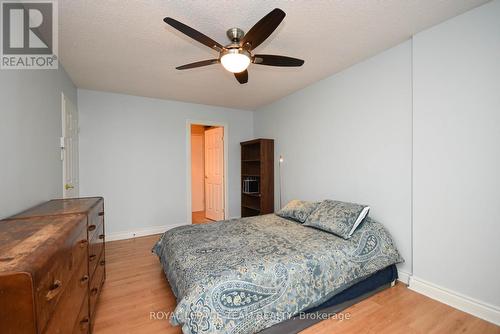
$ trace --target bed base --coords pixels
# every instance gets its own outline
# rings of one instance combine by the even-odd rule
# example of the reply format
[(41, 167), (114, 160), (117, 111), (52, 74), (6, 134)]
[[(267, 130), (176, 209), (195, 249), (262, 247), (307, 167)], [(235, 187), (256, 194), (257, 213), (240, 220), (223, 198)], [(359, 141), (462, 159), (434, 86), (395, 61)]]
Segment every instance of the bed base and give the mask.
[(351, 306), (384, 290), (394, 286), (398, 276), (396, 266), (392, 265), (355, 284), (351, 287), (341, 292), (317, 307), (311, 309), (304, 312), (305, 315), (295, 317), (267, 328), (259, 332), (259, 334), (295, 334), (317, 323), (335, 315)]

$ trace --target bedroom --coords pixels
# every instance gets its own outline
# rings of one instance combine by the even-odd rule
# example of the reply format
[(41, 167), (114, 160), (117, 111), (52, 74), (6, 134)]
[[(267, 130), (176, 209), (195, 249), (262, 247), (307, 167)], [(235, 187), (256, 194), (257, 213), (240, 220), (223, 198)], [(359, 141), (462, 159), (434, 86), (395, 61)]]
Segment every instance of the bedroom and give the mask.
[[(3, 333), (222, 333), (437, 332), (500, 333), (500, 252), (497, 212), (500, 207), (500, 61), (500, 1), (405, 1), (375, 2), (303, 1), (173, 2), (59, 1), (47, 7), (2, 1), (2, 67), (0, 71), (0, 149), (2, 160), (0, 171), (0, 321)], [(223, 222), (191, 225), (190, 124), (224, 126)], [(195, 29), (224, 45), (231, 44), (225, 32), (235, 26), (244, 31), (230, 30), (238, 43), (260, 19), (274, 12), (262, 42), (253, 50), (241, 49), (239, 56), (275, 54), (296, 58), (290, 66), (262, 66), (270, 57), (251, 58), (246, 84), (219, 63), (179, 71), (177, 66), (222, 56), (218, 51), (181, 31), (172, 19)], [(357, 209), (346, 234), (313, 222), (324, 211), (336, 213), (331, 199)], [(249, 308), (230, 308), (221, 289), (236, 282), (245, 283), (244, 293), (259, 291), (257, 304), (248, 299)], [(38, 55), (47, 61), (38, 69), (28, 65), (30, 50), (8, 52), (38, 38), (52, 46), (56, 58)], [(260, 155), (246, 154), (244, 142), (272, 138), (259, 149)], [(245, 187), (244, 179), (258, 177), (258, 187)], [(384, 253), (368, 266), (373, 249)], [(365, 218), (355, 202), (369, 208)], [(52, 35), (36, 26), (46, 27), (52, 22)], [(260, 264), (264, 273), (261, 278), (254, 267)], [(18, 35), (5, 33), (21, 26)], [(76, 197), (82, 200), (50, 200)]]

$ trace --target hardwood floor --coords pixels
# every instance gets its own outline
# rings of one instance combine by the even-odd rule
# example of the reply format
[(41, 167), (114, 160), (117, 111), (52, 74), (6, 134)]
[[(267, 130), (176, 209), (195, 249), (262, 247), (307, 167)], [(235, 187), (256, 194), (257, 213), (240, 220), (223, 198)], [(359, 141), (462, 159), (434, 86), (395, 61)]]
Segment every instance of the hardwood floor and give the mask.
[(181, 333), (180, 328), (171, 326), (167, 320), (156, 320), (150, 316), (151, 312), (158, 318), (159, 313), (174, 310), (176, 303), (175, 298), (165, 278), (157, 257), (151, 253), (151, 249), (155, 242), (159, 239), (159, 235), (106, 243), (106, 279), (96, 311), (94, 334), (162, 333), (167, 334)]
[(201, 224), (209, 222), (211, 222), (213, 221), (205, 217), (205, 211), (198, 211), (196, 212), (192, 212), (192, 224)]
[[(181, 334), (180, 328), (171, 326), (166, 318), (158, 319), (165, 314), (174, 310), (176, 302), (159, 264), (157, 257), (150, 252), (152, 246), (158, 240), (159, 235), (106, 243), (107, 268), (107, 278), (97, 308), (97, 313), (94, 334), (160, 333), (165, 334)], [(407, 289), (404, 284), (399, 283), (394, 287), (386, 290), (347, 309), (343, 313), (346, 318), (342, 320), (332, 319), (323, 321), (305, 330), (300, 334), (353, 333), (457, 333), (500, 334), (499, 327)]]

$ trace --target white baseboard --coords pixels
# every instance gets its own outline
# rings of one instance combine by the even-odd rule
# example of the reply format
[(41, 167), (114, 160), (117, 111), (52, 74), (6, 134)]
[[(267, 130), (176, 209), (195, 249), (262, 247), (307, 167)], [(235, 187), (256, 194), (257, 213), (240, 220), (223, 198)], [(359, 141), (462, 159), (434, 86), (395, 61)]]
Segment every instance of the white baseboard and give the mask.
[(112, 241), (129, 239), (151, 235), (159, 234), (163, 233), (168, 230), (179, 226), (186, 225), (184, 224), (174, 224), (176, 225), (171, 225), (153, 226), (141, 228), (141, 229), (109, 233), (106, 234), (106, 241)]
[[(123, 240), (152, 235), (159, 234), (163, 233), (168, 230), (174, 228), (178, 226), (187, 225), (185, 222), (180, 224), (164, 225), (158, 226), (154, 226), (146, 227), (135, 230), (124, 231), (109, 233), (106, 234), (106, 241), (110, 241)], [(236, 217), (231, 217), (227, 219), (238, 219), (242, 217), (238, 216)]]
[(410, 281), (409, 288), (414, 291), (453, 307), (500, 326), (500, 308), (474, 299), (453, 291), (449, 290), (413, 276), (410, 276)]
[(399, 270), (398, 268), (398, 281), (399, 281), (407, 285), (409, 285), (410, 278), (411, 274), (405, 271)]

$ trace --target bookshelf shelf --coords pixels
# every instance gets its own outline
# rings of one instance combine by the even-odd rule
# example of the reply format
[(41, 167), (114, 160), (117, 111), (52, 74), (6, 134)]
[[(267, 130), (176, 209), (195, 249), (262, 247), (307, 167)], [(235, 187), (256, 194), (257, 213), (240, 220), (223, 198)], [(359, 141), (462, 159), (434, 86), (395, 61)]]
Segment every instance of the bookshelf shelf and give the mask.
[(243, 192), (242, 194), (246, 196), (259, 197), (262, 195), (259, 193), (255, 193)]

